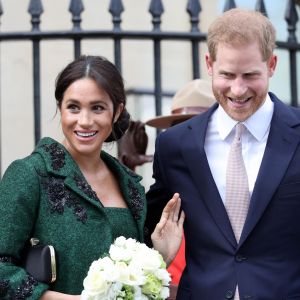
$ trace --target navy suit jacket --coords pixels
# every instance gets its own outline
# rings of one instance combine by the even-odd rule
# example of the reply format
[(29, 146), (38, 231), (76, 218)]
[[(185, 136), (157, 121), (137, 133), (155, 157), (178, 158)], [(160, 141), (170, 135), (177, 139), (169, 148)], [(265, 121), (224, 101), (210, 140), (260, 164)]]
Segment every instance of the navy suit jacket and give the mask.
[(284, 104), (270, 92), (270, 96), (275, 105), (268, 140), (253, 192), (247, 217), (239, 244), (236, 241), (226, 211), (211, 173), (204, 148), (205, 137), (209, 118), (218, 105), (217, 103), (206, 112), (167, 130), (157, 137), (153, 171), (154, 183), (147, 194), (148, 206), (147, 226), (151, 232), (159, 217), (162, 209), (174, 192), (179, 192), (182, 200), (182, 207), (186, 215), (184, 228), (186, 241), (186, 267), (180, 282), (177, 296), (178, 300), (209, 300), (232, 299), (237, 283), (239, 287), (241, 299), (262, 300), (300, 299), (300, 130), (300, 110)]

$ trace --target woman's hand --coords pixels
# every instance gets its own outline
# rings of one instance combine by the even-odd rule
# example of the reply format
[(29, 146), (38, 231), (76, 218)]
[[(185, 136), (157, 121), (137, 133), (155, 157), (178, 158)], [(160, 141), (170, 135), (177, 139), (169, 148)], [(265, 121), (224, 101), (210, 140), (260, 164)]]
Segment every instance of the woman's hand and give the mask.
[(180, 213), (181, 200), (178, 193), (175, 193), (170, 201), (168, 202), (163, 211), (159, 222), (156, 226), (151, 236), (152, 242), (155, 249), (160, 252), (164, 259), (164, 260), (168, 266), (175, 257), (179, 249), (182, 240), (183, 234), (183, 226), (185, 215), (183, 211)]

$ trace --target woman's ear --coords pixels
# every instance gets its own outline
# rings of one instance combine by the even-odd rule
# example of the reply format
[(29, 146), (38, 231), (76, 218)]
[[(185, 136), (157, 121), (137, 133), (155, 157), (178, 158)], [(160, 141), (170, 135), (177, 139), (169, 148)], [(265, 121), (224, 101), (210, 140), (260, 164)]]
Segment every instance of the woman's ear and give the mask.
[(56, 107), (57, 111), (61, 112), (61, 106), (57, 100), (56, 102)]
[(124, 104), (122, 103), (120, 104), (119, 104), (116, 110), (116, 111), (113, 123), (116, 123), (119, 118), (119, 117), (123, 111), (124, 109)]

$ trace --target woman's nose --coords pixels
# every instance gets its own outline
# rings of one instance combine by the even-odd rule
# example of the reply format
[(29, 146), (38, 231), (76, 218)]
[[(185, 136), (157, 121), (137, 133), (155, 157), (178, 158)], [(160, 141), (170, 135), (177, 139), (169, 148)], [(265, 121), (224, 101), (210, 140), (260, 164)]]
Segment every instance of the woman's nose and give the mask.
[(82, 110), (84, 111), (81, 111), (79, 116), (78, 123), (80, 126), (84, 127), (88, 127), (92, 125), (93, 121), (91, 116), (89, 112)]

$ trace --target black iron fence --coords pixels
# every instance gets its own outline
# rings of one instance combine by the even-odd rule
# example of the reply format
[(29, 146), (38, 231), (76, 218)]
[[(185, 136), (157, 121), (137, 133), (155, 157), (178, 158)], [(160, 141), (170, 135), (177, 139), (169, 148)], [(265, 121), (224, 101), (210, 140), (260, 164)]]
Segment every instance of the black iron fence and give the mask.
[[(69, 10), (72, 16), (73, 27), (69, 30), (42, 31), (40, 28), (41, 16), (43, 12), (42, 0), (30, 0), (28, 10), (31, 17), (31, 22), (32, 26), (31, 31), (0, 32), (0, 42), (19, 41), (31, 41), (33, 45), (32, 49), (33, 63), (33, 91), (34, 113), (34, 129), (35, 143), (41, 138), (41, 105), (40, 97), (41, 93), (40, 62), (40, 42), (44, 40), (72, 40), (74, 43), (74, 57), (78, 57), (81, 52), (81, 44), (82, 40), (91, 39), (109, 39), (114, 41), (114, 62), (122, 73), (122, 40), (149, 40), (153, 42), (154, 80), (154, 89), (150, 90), (134, 88), (126, 92), (133, 94), (149, 94), (154, 96), (155, 102), (155, 109), (156, 115), (160, 115), (162, 111), (162, 95), (171, 96), (173, 93), (167, 93), (162, 90), (161, 53), (161, 42), (169, 40), (190, 42), (191, 47), (192, 77), (197, 78), (201, 77), (199, 65), (199, 46), (206, 41), (206, 33), (199, 30), (199, 16), (202, 9), (201, 4), (201, 0), (186, 0), (186, 10), (190, 19), (190, 30), (186, 32), (170, 31), (165, 31), (161, 30), (161, 18), (164, 12), (163, 0), (149, 0), (149, 13), (151, 14), (153, 27), (151, 31), (127, 30), (121, 28), (122, 21), (121, 16), (124, 11), (123, 0), (111, 0), (108, 9), (112, 17), (112, 30), (106, 30), (97, 29), (93, 30), (86, 30), (81, 28), (81, 15), (84, 10), (83, 0), (71, 0), (69, 6)], [(295, 0), (286, 0), (286, 4), (285, 19), (287, 23), (288, 37), (286, 41), (277, 41), (277, 45), (279, 49), (284, 49), (289, 52), (290, 85), (291, 97), (291, 105), (298, 106), (297, 73), (297, 53), (300, 49), (300, 45), (297, 40), (296, 33), (296, 26), (298, 21), (298, 17)], [(260, 11), (269, 16), (263, 0), (253, 1), (253, 9)], [(236, 7), (235, 0), (226, 0), (223, 11)], [(0, 1), (0, 16), (5, 12), (5, 8)], [(5, 106), (1, 109), (5, 110)]]

